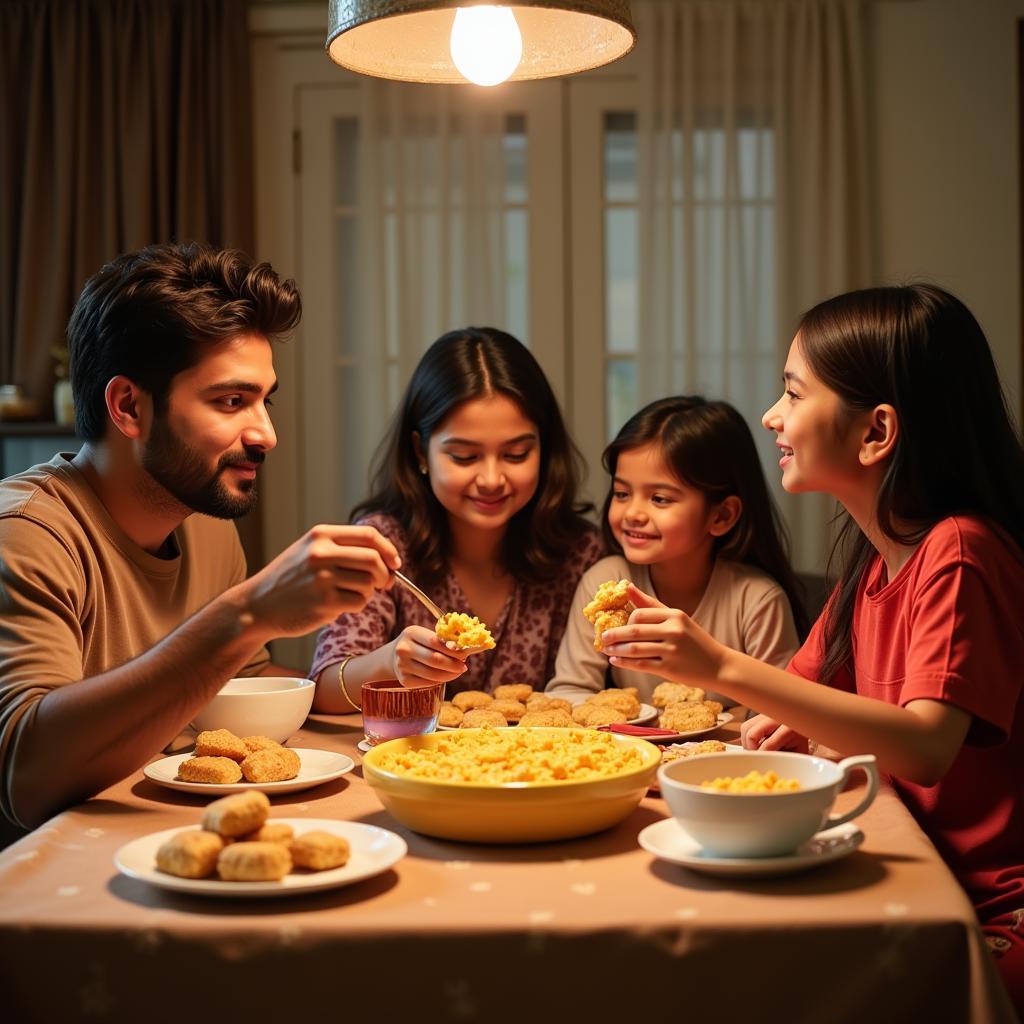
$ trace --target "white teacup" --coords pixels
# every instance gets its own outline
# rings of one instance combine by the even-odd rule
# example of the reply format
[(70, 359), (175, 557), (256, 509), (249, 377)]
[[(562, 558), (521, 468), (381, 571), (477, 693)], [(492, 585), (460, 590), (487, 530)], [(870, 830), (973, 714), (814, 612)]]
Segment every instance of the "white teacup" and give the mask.
[[(742, 858), (782, 856), (793, 852), (817, 832), (847, 822), (864, 811), (872, 802), (878, 789), (878, 774), (874, 755), (855, 755), (837, 763), (818, 757), (789, 752), (737, 751), (676, 760), (660, 767), (658, 774), (659, 785), (673, 815), (705, 852), (713, 856)], [(753, 769), (762, 774), (773, 771), (783, 779), (796, 779), (801, 788), (793, 791), (762, 793), (735, 793), (702, 787), (701, 783), (721, 777), (742, 777)], [(833, 802), (855, 768), (864, 771), (868, 784), (864, 797), (850, 812), (840, 815), (829, 815)]]

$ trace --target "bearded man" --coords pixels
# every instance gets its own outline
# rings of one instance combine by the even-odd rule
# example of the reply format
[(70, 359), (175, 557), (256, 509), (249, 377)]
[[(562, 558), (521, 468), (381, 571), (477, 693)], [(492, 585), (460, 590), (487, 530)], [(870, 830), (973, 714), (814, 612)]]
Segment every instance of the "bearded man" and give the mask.
[(229, 678), (239, 675), (296, 675), (271, 664), (265, 645), (274, 636), (301, 635), (364, 605), (374, 588), (386, 587), (399, 561), (393, 545), (370, 527), (318, 525), (249, 579), (233, 521), (253, 506), (261, 463), (277, 443), (270, 410), (276, 385), (272, 346), (298, 323), (302, 307), (295, 285), (238, 251), (184, 244), (154, 246), (121, 256), (102, 268), (85, 286), (68, 325), (71, 378), (81, 449), (0, 482), (0, 806), (7, 840), (134, 772), (173, 739)]

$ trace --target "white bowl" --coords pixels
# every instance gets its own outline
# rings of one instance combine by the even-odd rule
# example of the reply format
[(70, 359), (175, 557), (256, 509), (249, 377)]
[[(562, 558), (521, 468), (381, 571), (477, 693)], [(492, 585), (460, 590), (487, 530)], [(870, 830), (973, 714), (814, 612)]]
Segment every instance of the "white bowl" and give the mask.
[(312, 680), (288, 677), (255, 676), (235, 678), (228, 681), (217, 694), (196, 716), (191, 725), (198, 731), (226, 729), (240, 737), (255, 735), (266, 736), (282, 744), (300, 728), (310, 711), (316, 686)]
[[(789, 752), (739, 751), (705, 755), (667, 763), (658, 770), (658, 781), (671, 812), (707, 854), (720, 857), (770, 857), (790, 854), (817, 832), (844, 823), (861, 813), (873, 801), (879, 783), (874, 755), (860, 755), (835, 763), (822, 758)], [(735, 793), (701, 787), (701, 783), (715, 778), (744, 776), (753, 769), (763, 774), (772, 771), (783, 779), (797, 779), (800, 790), (772, 793)], [(831, 817), (829, 813), (835, 798), (852, 771), (859, 768), (867, 774), (868, 786), (864, 798), (848, 813)]]

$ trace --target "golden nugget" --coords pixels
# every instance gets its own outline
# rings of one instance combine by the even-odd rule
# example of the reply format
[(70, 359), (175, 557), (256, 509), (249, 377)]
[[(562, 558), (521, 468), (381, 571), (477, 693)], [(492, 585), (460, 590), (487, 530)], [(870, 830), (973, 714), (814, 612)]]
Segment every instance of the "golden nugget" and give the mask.
[(257, 783), (264, 783), (284, 781), (296, 778), (302, 765), (299, 756), (291, 749), (280, 746), (275, 748), (265, 748), (249, 755), (241, 762), (241, 770), (247, 781)]
[(508, 723), (504, 716), (499, 711), (493, 711), (488, 708), (479, 708), (466, 711), (460, 724), (460, 728), (475, 728), (489, 726), (501, 728), (506, 727)]
[(717, 723), (717, 717), (714, 711), (701, 703), (685, 702), (677, 702), (664, 709), (659, 718), (659, 725), (665, 729), (669, 729), (679, 732), (688, 732), (716, 727)]
[(278, 748), (284, 745), (268, 737), (259, 735), (242, 737), (242, 742), (246, 748), (247, 754), (251, 754), (259, 750)]
[(210, 784), (233, 784), (242, 780), (242, 771), (237, 761), (227, 757), (217, 756), (201, 756), (189, 758), (178, 766), (177, 778), (183, 781)]
[(350, 847), (346, 838), (321, 830), (317, 830), (302, 834), (294, 839), (289, 846), (294, 866), (315, 870), (326, 870), (342, 866), (348, 861), (350, 854)]
[(252, 790), (224, 797), (211, 803), (205, 808), (201, 822), (204, 829), (218, 833), (222, 836), (234, 838), (250, 833), (261, 827), (269, 815), (270, 803), (265, 794), (256, 790)]
[(698, 687), (691, 687), (684, 684), (669, 682), (662, 682), (654, 689), (651, 701), (652, 705), (657, 708), (664, 708), (674, 703), (681, 702), (696, 702), (703, 701), (705, 697), (705, 691)]
[(538, 727), (552, 727), (563, 728), (572, 727), (574, 722), (569, 712), (558, 708), (546, 708), (539, 710), (529, 710), (519, 721), (519, 728)]
[(239, 838), (243, 841), (264, 842), (276, 842), (289, 843), (294, 836), (294, 830), (291, 825), (284, 822), (274, 821), (267, 821), (258, 829)]
[(527, 709), (526, 705), (517, 700), (507, 699), (496, 699), (485, 709), (488, 711), (494, 711), (500, 713), (511, 724), (519, 721), (525, 714)]
[(535, 692), (529, 684), (521, 683), (512, 683), (498, 685), (493, 692), (493, 697), (497, 700), (512, 700), (522, 702), (528, 701)]
[(439, 726), (454, 727), (459, 726), (463, 718), (463, 711), (451, 702), (446, 701), (442, 703), (438, 719)]
[(201, 731), (196, 737), (195, 756), (227, 757), (240, 762), (247, 756), (248, 751), (243, 741), (227, 729)]
[(156, 854), (156, 864), (159, 871), (179, 877), (197, 879), (211, 876), (216, 869), (218, 857), (224, 847), (224, 842), (221, 836), (214, 832), (203, 830), (178, 832), (159, 847)]
[(484, 707), (490, 704), (493, 699), (490, 694), (477, 690), (468, 690), (456, 694), (452, 699), (452, 704), (463, 712)]
[(278, 842), (260, 842), (244, 841), (231, 844), (222, 851), (217, 862), (217, 870), (221, 878), (227, 881), (272, 881), (280, 879), (291, 870), (292, 860), (288, 845)]

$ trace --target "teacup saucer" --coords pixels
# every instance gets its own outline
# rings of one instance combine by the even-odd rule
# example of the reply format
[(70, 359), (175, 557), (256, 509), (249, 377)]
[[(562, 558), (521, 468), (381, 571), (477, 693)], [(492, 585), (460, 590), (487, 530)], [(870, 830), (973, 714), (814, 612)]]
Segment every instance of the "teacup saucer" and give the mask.
[(737, 858), (719, 857), (704, 853), (699, 845), (676, 819), (668, 818), (645, 827), (638, 836), (639, 845), (661, 859), (707, 874), (738, 877), (762, 877), (789, 874), (807, 870), (848, 855), (858, 848), (864, 839), (863, 832), (854, 824), (849, 822), (818, 833), (790, 855), (762, 858)]

